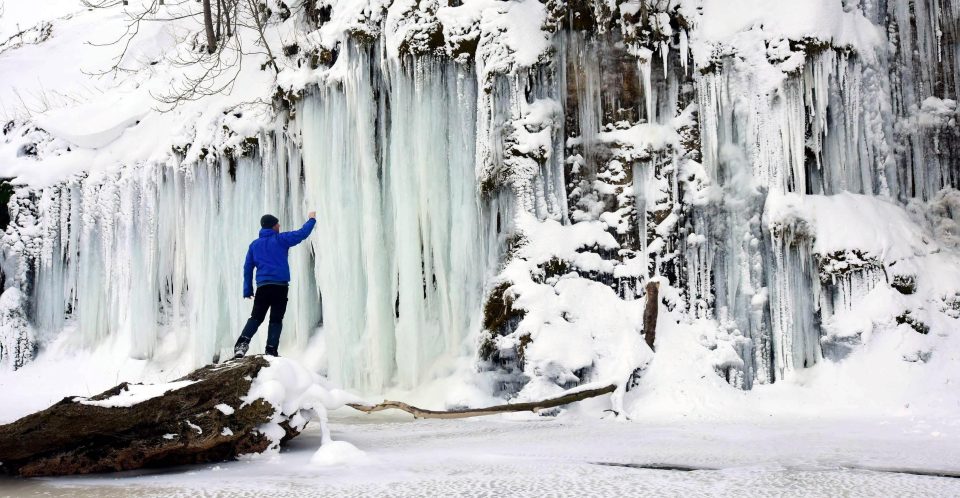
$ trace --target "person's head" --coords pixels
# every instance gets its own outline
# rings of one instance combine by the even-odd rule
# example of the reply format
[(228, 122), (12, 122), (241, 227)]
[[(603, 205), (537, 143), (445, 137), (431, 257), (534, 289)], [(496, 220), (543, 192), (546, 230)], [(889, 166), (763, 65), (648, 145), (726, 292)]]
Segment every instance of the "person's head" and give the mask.
[(262, 228), (269, 229), (279, 232), (280, 228), (279, 220), (274, 215), (266, 214), (261, 217), (260, 223)]

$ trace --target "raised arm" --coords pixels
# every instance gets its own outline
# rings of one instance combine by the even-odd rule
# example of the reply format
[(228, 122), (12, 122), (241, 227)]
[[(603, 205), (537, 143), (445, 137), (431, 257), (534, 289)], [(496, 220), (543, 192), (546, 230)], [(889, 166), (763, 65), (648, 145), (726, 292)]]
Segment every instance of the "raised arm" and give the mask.
[(243, 297), (245, 298), (252, 297), (254, 294), (252, 282), (253, 278), (253, 272), (255, 265), (252, 253), (252, 251), (248, 248), (243, 270)]
[(308, 237), (314, 228), (316, 222), (314, 213), (310, 212), (310, 217), (299, 230), (281, 233), (278, 236), (280, 241), (287, 246), (290, 247), (297, 245)]

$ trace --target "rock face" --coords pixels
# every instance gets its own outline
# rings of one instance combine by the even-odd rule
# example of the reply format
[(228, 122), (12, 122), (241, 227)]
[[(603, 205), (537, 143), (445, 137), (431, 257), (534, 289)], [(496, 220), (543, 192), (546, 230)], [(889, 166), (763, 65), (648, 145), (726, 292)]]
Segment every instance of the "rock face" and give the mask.
[[(245, 400), (258, 373), (271, 364), (262, 356), (249, 356), (242, 359), (203, 367), (176, 381), (159, 385), (121, 384), (92, 398), (68, 397), (48, 408), (0, 428), (0, 466), (5, 472), (26, 477), (91, 473), (227, 460), (243, 454), (258, 453), (297, 435), (305, 423), (291, 424), (273, 404), (261, 398), (249, 402)], [(285, 433), (278, 441), (257, 428), (278, 420)]]

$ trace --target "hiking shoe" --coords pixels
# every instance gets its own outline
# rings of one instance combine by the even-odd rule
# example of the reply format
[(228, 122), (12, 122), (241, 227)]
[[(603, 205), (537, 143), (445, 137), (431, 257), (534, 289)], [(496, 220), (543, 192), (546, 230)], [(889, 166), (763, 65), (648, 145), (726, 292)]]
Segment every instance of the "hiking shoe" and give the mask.
[(237, 342), (234, 350), (235, 354), (234, 359), (239, 359), (244, 357), (247, 351), (249, 346), (249, 342), (245, 341), (242, 336)]

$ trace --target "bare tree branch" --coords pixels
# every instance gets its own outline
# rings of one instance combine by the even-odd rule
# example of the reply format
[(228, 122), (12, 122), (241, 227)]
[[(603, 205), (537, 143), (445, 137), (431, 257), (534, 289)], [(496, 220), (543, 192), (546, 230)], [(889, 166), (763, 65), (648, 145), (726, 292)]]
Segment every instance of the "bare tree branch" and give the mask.
[(264, 30), (265, 28), (260, 16), (259, 8), (253, 0), (247, 0), (248, 5), (253, 18), (256, 24), (256, 29), (259, 35), (262, 44), (266, 50), (269, 57), (269, 62), (278, 75), (280, 71), (269, 45), (266, 40)]
[(385, 401), (376, 405), (366, 405), (354, 403), (346, 405), (357, 410), (369, 413), (392, 409), (401, 410), (411, 414), (416, 418), (455, 419), (482, 416), (510, 412), (524, 412), (528, 411), (536, 413), (542, 410), (561, 406), (586, 399), (614, 392), (617, 386), (612, 384), (604, 387), (592, 389), (573, 389), (560, 396), (539, 401), (498, 405), (483, 408), (442, 411), (422, 409), (402, 402), (394, 401)]

